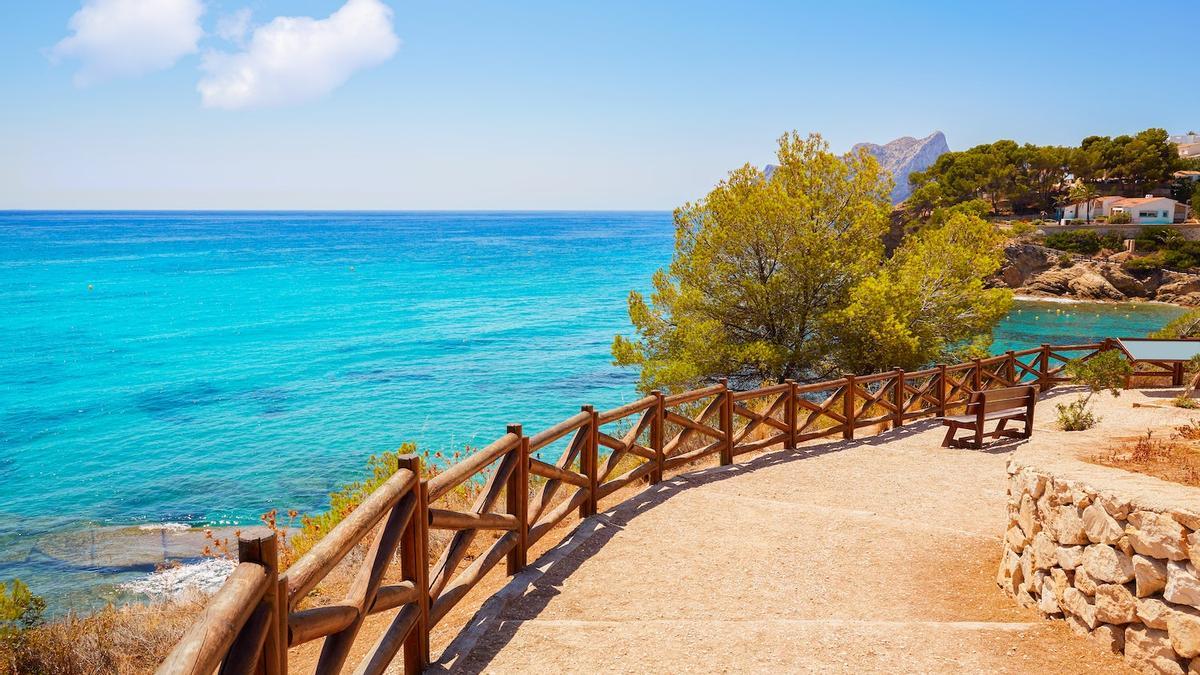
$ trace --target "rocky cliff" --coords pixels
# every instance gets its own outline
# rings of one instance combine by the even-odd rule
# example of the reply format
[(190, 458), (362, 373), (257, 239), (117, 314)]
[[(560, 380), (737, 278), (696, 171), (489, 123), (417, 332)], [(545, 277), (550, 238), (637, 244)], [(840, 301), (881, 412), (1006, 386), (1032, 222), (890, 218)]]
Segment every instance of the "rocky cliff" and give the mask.
[(895, 182), (895, 186), (891, 194), (892, 203), (900, 203), (912, 193), (907, 179), (912, 172), (924, 170), (933, 164), (939, 156), (949, 151), (945, 136), (942, 132), (936, 131), (928, 136), (920, 139), (909, 137), (902, 137), (881, 145), (862, 143), (854, 145), (853, 150), (865, 149), (879, 161), (882, 167), (891, 173)]
[(1029, 243), (1012, 242), (1005, 249), (1006, 260), (998, 276), (993, 280), (996, 285), (1008, 287), (1023, 295), (1068, 297), (1086, 300), (1153, 300), (1188, 306), (1200, 307), (1200, 275), (1164, 270), (1133, 272), (1125, 270), (1121, 264), (1126, 254), (1118, 254), (1105, 259), (1088, 258)]

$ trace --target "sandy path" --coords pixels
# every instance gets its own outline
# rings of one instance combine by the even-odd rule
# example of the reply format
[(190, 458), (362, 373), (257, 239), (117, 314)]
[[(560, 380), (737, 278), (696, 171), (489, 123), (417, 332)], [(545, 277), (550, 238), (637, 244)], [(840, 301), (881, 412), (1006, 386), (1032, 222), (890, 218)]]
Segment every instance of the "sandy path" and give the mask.
[[(1117, 656), (1011, 602), (994, 584), (1005, 520), (1005, 461), (1016, 444), (994, 445), (982, 451), (940, 448), (941, 428), (925, 420), (879, 436), (764, 454), (730, 467), (708, 469), (670, 479), (584, 523), (581, 531), (505, 588), (511, 599), (491, 601), (477, 617), (476, 626), (448, 648), (434, 668), (460, 672), (940, 672), (955, 671), (1080, 673), (1127, 672)], [(1033, 444), (1082, 449), (1182, 417), (1183, 410), (1130, 409), (1132, 400), (1161, 401), (1137, 392), (1099, 402), (1105, 421), (1095, 430), (1067, 435), (1052, 429), (1053, 402), (1074, 395), (1060, 389), (1040, 405)]]

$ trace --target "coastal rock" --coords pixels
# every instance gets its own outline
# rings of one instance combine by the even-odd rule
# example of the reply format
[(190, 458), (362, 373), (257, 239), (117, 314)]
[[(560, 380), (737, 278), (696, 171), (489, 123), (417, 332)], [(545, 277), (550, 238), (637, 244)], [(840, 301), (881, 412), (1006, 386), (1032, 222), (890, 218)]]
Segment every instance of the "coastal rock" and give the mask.
[[(1005, 248), (1005, 260), (1000, 275), (1004, 285), (1013, 288), (1021, 288), (1031, 278), (1054, 267), (1060, 256), (1059, 252), (1049, 248), (1033, 244), (1021, 243), (1013, 243)], [(1040, 497), (1040, 493), (1034, 497)]]
[(1126, 299), (1124, 295), (1103, 276), (1095, 271), (1086, 270), (1068, 281), (1067, 288), (1074, 297), (1095, 300), (1117, 300)]

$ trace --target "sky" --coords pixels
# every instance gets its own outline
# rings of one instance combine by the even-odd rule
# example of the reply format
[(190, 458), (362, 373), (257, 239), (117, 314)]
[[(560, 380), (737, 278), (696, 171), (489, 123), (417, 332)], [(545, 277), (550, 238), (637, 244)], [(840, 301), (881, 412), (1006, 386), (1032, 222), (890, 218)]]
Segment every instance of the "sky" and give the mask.
[[(1087, 134), (1116, 135), (1159, 126), (1174, 134), (1200, 129), (1200, 87), (1193, 62), (1195, 1), (1125, 3), (1112, 1), (872, 2), (456, 0), (0, 0), (0, 209), (670, 209), (702, 195), (734, 167), (771, 162), (776, 140), (784, 131), (820, 132), (839, 153), (854, 144), (944, 131), (953, 150), (1003, 138), (1043, 144), (1075, 144)], [(1134, 22), (1147, 30), (1110, 30)]]

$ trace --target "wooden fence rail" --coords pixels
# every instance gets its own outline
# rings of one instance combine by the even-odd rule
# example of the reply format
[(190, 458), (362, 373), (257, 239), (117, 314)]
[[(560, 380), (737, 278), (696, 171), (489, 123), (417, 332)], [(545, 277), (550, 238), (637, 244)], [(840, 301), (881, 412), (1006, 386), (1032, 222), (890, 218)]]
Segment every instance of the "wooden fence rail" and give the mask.
[[(810, 439), (836, 437), (854, 439), (857, 431), (895, 429), (917, 418), (944, 415), (963, 406), (972, 391), (1036, 383), (1042, 391), (1068, 380), (1064, 368), (1071, 359), (1088, 359), (1115, 346), (1110, 338), (1100, 343), (1040, 347), (911, 372), (897, 369), (876, 374), (805, 384), (788, 381), (748, 391), (732, 391), (725, 381), (701, 389), (668, 395), (659, 392), (604, 412), (584, 405), (580, 412), (530, 437), (515, 423), (499, 439), (429, 479), (422, 479), (420, 457), (402, 456), (399, 470), (285, 572), (280, 573), (275, 535), (239, 541), (239, 565), (157, 671), (162, 675), (257, 672), (278, 675), (288, 672), (288, 649), (323, 638), (317, 673), (342, 673), (366, 616), (392, 611), (392, 621), (352, 671), (363, 674), (382, 673), (402, 651), (405, 673), (418, 672), (430, 662), (429, 631), (502, 559), (510, 576), (525, 568), (529, 548), (573, 512), (594, 516), (602, 500), (640, 480), (655, 484), (668, 472), (716, 454), (721, 465), (731, 464), (738, 455), (777, 446), (790, 449)], [(355, 548), (370, 538), (369, 546), (344, 600), (325, 606), (299, 609), (302, 600)], [(483, 485), (469, 511), (448, 509), (441, 502), (461, 485)], [(463, 566), (472, 543), (484, 531), (502, 532), (475, 560)], [(453, 532), (437, 559), (429, 564), (430, 529)], [(565, 438), (565, 449), (553, 464), (533, 454)], [(400, 582), (383, 583), (391, 562), (400, 560)]]

